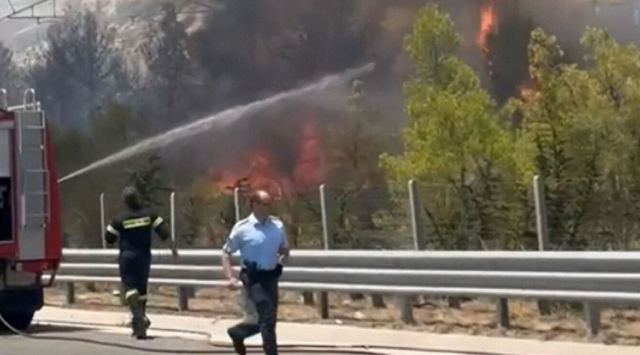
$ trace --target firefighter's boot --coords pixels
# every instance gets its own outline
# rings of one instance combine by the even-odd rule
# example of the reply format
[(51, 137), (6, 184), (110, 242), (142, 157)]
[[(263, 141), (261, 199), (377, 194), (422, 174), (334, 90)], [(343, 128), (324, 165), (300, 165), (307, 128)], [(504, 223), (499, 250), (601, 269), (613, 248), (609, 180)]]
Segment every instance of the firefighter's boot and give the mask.
[(145, 299), (143, 300), (142, 301), (142, 310), (144, 317), (144, 323), (145, 329), (149, 329), (151, 325), (151, 322), (149, 318), (147, 317), (146, 312), (147, 300)]
[(132, 336), (138, 339), (147, 339), (146, 330), (144, 319), (144, 313), (143, 302), (140, 298), (140, 296), (136, 293), (129, 296), (127, 300), (132, 316), (132, 321), (131, 325), (132, 329)]

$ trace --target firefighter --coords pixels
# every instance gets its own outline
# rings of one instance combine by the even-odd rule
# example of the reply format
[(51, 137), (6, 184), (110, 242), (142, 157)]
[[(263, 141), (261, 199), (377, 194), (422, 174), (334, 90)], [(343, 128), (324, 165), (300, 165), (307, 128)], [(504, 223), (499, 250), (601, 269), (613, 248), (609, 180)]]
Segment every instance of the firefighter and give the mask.
[[(250, 322), (243, 322), (228, 329), (228, 333), (232, 340), (236, 352), (241, 355), (247, 354), (243, 339), (261, 332), (264, 354), (269, 355), (277, 355), (276, 326), (278, 302), (278, 282), (282, 272), (282, 265), (290, 254), (283, 222), (279, 219), (269, 215), (269, 207), (273, 201), (271, 195), (262, 189), (250, 193), (250, 202), (252, 210), (252, 214), (237, 223), (232, 230), (223, 248), (222, 262), (225, 275), (229, 281), (229, 287), (233, 289), (243, 286), (249, 300), (255, 306), (258, 315), (257, 324)], [(241, 266), (240, 275), (235, 275), (231, 265), (230, 257), (234, 252), (240, 252)]]
[[(156, 232), (164, 242), (169, 236), (163, 218), (143, 206), (141, 199), (136, 189), (129, 186), (124, 189), (122, 196), (127, 210), (115, 219), (106, 227), (105, 236), (106, 243), (113, 244), (119, 239), (119, 268), (121, 280), (125, 290), (125, 297), (132, 316), (132, 335), (138, 339), (143, 339), (147, 338), (146, 332), (150, 325), (150, 320), (146, 317), (147, 287), (151, 258), (151, 243), (152, 231)], [(175, 260), (177, 256), (176, 248), (172, 245), (172, 254)]]

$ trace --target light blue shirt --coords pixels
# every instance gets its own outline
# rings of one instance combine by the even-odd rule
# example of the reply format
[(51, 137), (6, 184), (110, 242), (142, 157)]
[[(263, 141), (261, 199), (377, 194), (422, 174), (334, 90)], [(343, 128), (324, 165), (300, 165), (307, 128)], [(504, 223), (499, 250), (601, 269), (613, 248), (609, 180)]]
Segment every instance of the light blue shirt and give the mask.
[(254, 262), (258, 265), (259, 269), (266, 270), (272, 270), (278, 265), (279, 251), (282, 247), (288, 247), (285, 229), (282, 221), (275, 217), (269, 215), (262, 224), (252, 213), (250, 216), (236, 223), (229, 235), (228, 239), (223, 248), (226, 253), (231, 254), (239, 251), (240, 255), (242, 261)]

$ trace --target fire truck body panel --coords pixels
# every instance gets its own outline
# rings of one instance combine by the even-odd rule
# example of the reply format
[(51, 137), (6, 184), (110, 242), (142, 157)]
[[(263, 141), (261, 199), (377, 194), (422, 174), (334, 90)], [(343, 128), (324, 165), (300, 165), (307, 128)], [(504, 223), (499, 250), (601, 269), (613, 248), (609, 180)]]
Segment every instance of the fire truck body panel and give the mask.
[(28, 326), (35, 312), (43, 306), (43, 287), (49, 286), (42, 283), (42, 275), (46, 273), (55, 274), (61, 258), (62, 238), (60, 219), (60, 201), (51, 140), (47, 129), (43, 112), (27, 109), (15, 113), (0, 110), (0, 314), (15, 326), (22, 329)]

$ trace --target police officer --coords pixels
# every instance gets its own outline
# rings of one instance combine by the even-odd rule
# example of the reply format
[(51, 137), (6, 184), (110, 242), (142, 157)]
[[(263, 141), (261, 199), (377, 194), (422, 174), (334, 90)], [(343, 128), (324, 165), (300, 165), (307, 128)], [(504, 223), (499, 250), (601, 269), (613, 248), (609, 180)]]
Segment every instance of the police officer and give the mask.
[[(123, 197), (126, 211), (116, 218), (106, 227), (105, 236), (106, 243), (113, 244), (118, 238), (120, 251), (119, 260), (119, 266), (120, 276), (126, 292), (125, 296), (132, 315), (132, 335), (139, 339), (147, 339), (146, 330), (150, 326), (150, 322), (146, 316), (147, 287), (151, 258), (151, 239), (152, 231), (156, 232), (164, 242), (169, 236), (163, 218), (144, 207), (136, 189), (132, 187), (126, 187), (123, 191)], [(174, 258), (178, 255), (172, 246), (172, 254)]]
[[(250, 193), (250, 201), (252, 212), (250, 216), (238, 222), (232, 230), (226, 243), (223, 248), (222, 262), (225, 275), (228, 279), (230, 288), (238, 288), (241, 282), (250, 302), (255, 305), (258, 315), (258, 323), (244, 322), (228, 329), (228, 333), (232, 340), (236, 352), (241, 355), (246, 354), (244, 339), (260, 332), (263, 340), (263, 347), (265, 355), (278, 355), (275, 329), (277, 318), (278, 296), (278, 283), (282, 270), (282, 264), (290, 254), (284, 226), (281, 220), (269, 214), (268, 209), (273, 200), (270, 194), (262, 189)], [(240, 275), (235, 275), (230, 263), (230, 256), (239, 250), (242, 265)]]

